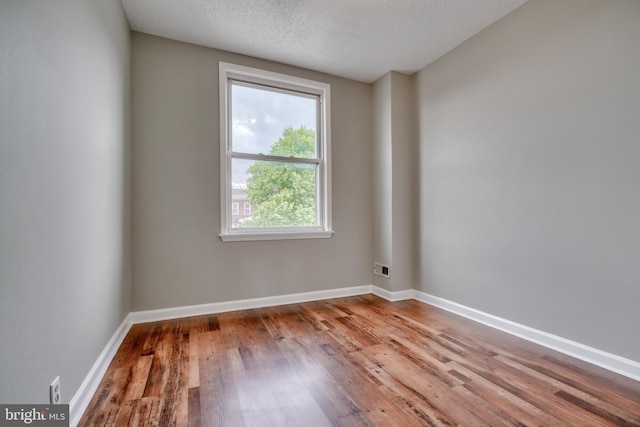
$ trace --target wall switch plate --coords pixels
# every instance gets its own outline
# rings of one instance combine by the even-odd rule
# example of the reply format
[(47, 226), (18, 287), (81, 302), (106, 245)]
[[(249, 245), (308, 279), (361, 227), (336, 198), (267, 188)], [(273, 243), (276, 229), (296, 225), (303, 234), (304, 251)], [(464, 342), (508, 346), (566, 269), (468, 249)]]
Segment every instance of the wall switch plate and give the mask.
[(374, 274), (378, 275), (383, 277), (390, 278), (390, 271), (389, 267), (376, 262), (375, 264), (374, 262)]
[(50, 385), (50, 403), (53, 404), (60, 404), (61, 402), (60, 378), (58, 375)]

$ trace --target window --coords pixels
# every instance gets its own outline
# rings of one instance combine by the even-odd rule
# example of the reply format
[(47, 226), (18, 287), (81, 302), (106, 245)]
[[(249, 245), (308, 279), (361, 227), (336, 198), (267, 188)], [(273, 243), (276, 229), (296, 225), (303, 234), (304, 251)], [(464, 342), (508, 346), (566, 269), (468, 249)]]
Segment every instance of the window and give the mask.
[[(329, 122), (330, 88), (328, 84), (221, 62), (220, 66), (221, 192), (221, 237), (223, 241), (316, 238), (329, 238), (332, 234), (331, 219), (330, 142)], [(232, 216), (238, 213), (234, 199), (244, 199), (244, 214), (249, 215), (234, 224)]]
[(237, 202), (233, 202), (232, 205), (232, 214), (234, 215), (238, 215), (239, 213), (239, 206)]

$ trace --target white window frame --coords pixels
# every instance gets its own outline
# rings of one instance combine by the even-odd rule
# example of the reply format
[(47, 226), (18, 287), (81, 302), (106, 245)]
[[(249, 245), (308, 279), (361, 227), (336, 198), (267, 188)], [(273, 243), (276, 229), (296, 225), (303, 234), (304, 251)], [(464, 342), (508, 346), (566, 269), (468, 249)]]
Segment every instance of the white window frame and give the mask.
[(244, 215), (251, 215), (252, 211), (251, 210), (251, 205), (250, 203), (245, 201), (243, 205), (243, 211)]
[(232, 215), (239, 215), (239, 203), (237, 202), (232, 202), (232, 207), (231, 212), (232, 210)]
[[(221, 226), (219, 235), (223, 241), (241, 241), (328, 238), (332, 236), (331, 207), (330, 94), (330, 84), (323, 83), (292, 76), (224, 62), (219, 62), (220, 140), (220, 180), (221, 210), (220, 214)], [(318, 226), (312, 227), (242, 228), (232, 228), (231, 208), (232, 198), (231, 164), (232, 160), (230, 126), (230, 97), (232, 80), (236, 80), (285, 90), (317, 95), (320, 101), (317, 134), (318, 146), (317, 206)]]

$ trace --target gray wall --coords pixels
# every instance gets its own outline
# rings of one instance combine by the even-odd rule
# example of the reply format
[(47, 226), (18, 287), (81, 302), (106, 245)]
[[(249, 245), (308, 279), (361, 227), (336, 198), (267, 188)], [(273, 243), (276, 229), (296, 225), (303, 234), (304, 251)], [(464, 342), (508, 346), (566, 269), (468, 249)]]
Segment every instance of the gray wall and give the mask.
[(420, 290), (635, 360), (640, 360), (640, 122), (640, 2), (635, 0), (617, 1), (583, 0), (532, 0), (418, 73), (416, 79), (418, 95), (420, 162)]
[[(370, 85), (269, 62), (138, 33), (132, 33), (133, 219), (134, 310), (153, 309), (277, 295), (369, 284), (371, 280), (372, 222), (371, 182), (372, 92)], [(220, 60), (331, 83), (332, 124), (333, 226), (336, 234), (330, 239), (253, 242), (222, 242), (219, 238), (219, 151), (218, 64)]]
[(129, 104), (130, 32), (119, 1), (2, 1), (0, 19), (0, 403), (49, 403), (48, 384), (60, 375), (64, 403), (69, 401), (130, 308), (129, 187)]
[[(372, 195), (373, 209), (372, 215), (373, 221), (373, 236), (372, 250), (373, 262), (378, 262), (388, 266), (392, 269), (392, 244), (393, 238), (392, 215), (393, 175), (392, 160), (392, 98), (391, 73), (387, 73), (373, 84), (373, 108), (372, 171), (372, 180), (374, 191)], [(373, 274), (372, 283), (377, 286), (391, 290), (390, 279)]]
[(417, 151), (415, 139), (414, 78), (391, 70), (373, 84), (373, 117), (374, 137), (372, 142), (373, 166), (372, 180), (373, 184), (373, 260), (390, 267), (390, 278), (373, 275), (373, 284), (393, 291), (410, 289), (414, 287), (415, 251), (418, 239), (415, 231), (418, 204), (416, 194), (417, 184)]
[(415, 288), (414, 268), (415, 246), (414, 242), (418, 240), (415, 230), (415, 225), (418, 217), (417, 212), (419, 204), (417, 195), (417, 150), (415, 139), (414, 78), (397, 72), (391, 72), (392, 147), (392, 225), (393, 229), (392, 250), (391, 289), (395, 291)]

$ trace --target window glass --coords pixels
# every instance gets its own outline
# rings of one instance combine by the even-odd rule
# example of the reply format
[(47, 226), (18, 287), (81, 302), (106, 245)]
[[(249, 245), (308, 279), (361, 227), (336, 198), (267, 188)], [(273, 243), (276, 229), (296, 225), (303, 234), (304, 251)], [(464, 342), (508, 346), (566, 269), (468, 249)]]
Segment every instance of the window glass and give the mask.
[[(285, 91), (238, 82), (232, 80), (231, 91), (231, 151), (242, 153), (267, 154), (312, 158), (316, 157), (317, 150), (315, 138), (317, 123), (317, 96), (311, 95), (305, 95), (291, 91)], [(274, 147), (283, 136), (285, 129), (296, 129), (304, 128), (308, 130), (313, 139), (311, 144), (307, 144), (303, 146), (291, 146), (282, 143)]]

